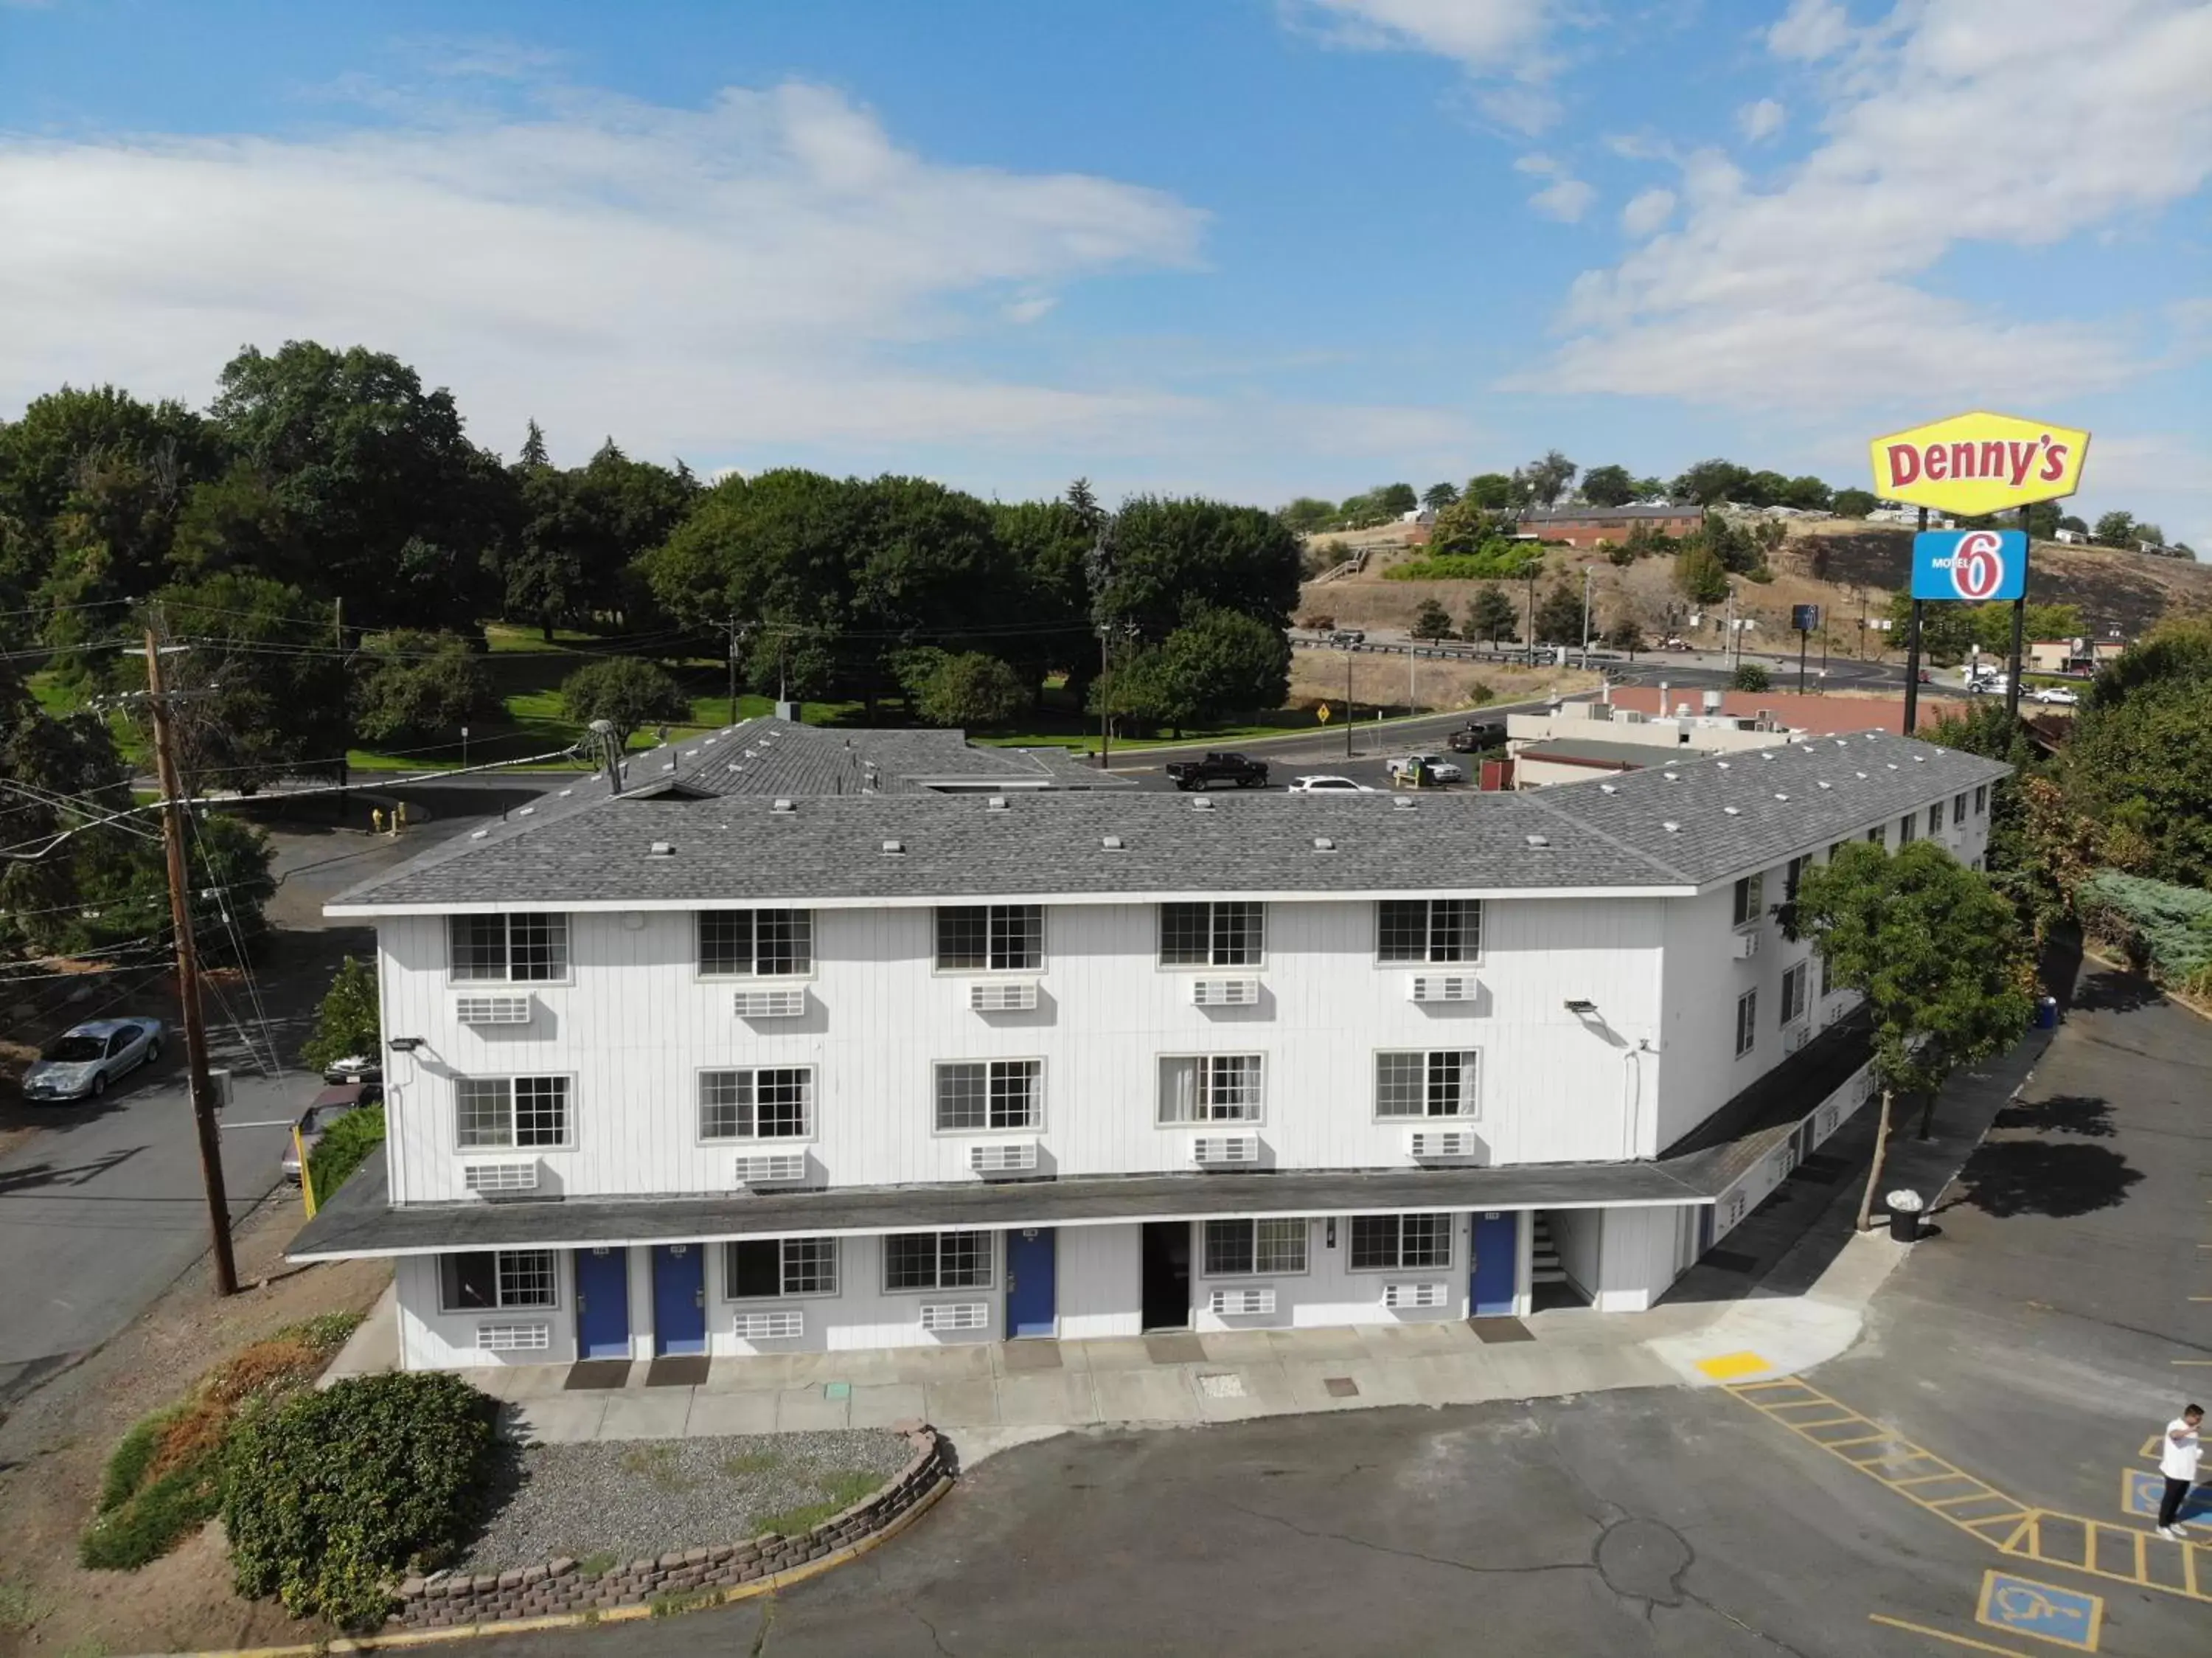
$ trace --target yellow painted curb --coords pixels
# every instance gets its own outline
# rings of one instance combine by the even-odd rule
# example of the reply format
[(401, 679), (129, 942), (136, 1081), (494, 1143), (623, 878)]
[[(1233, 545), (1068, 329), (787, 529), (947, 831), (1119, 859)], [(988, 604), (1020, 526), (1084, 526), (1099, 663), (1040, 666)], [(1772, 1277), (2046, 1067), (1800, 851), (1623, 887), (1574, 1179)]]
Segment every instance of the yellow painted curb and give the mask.
[(1772, 1369), (1768, 1361), (1754, 1352), (1745, 1350), (1720, 1356), (1698, 1362), (1695, 1367), (1702, 1373), (1717, 1381), (1728, 1381)]
[[(318, 1643), (237, 1649), (216, 1649), (188, 1654), (142, 1655), (139, 1658), (321, 1658), (321, 1655), (364, 1654), (465, 1640), (647, 1619), (657, 1614), (650, 1603), (590, 1612), (558, 1614), (438, 1629), (407, 1630), (364, 1637), (340, 1637)], [(863, 1555), (902, 1532), (939, 1499), (955, 1481), (944, 1474), (932, 1488), (883, 1529), (823, 1557), (749, 1583), (696, 1592), (697, 1599), (682, 1595), (684, 1613), (732, 1604), (789, 1588)]]

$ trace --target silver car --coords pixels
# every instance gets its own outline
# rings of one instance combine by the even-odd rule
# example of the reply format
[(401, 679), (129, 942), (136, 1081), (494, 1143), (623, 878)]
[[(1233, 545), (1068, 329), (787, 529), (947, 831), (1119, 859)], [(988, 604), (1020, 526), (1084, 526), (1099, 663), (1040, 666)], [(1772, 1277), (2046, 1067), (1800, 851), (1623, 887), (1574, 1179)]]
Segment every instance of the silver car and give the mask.
[(161, 1055), (165, 1028), (158, 1019), (99, 1020), (80, 1024), (51, 1044), (26, 1072), (21, 1090), (27, 1102), (99, 1099), (110, 1083)]

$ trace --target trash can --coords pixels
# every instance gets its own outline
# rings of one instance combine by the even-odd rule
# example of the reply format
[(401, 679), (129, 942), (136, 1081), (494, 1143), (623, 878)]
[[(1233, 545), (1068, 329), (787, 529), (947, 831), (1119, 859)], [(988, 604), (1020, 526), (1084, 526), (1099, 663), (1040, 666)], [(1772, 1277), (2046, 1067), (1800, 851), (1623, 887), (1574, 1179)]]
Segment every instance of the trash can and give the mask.
[(1919, 1194), (1908, 1189), (1900, 1189), (1888, 1193), (1886, 1199), (1889, 1212), (1891, 1237), (1897, 1241), (1909, 1243), (1916, 1241), (1919, 1234), (1923, 1202)]
[(2037, 1028), (2045, 1030), (2055, 1030), (2058, 1024), (2058, 1004), (2055, 997), (2045, 996), (2039, 998), (2036, 1006), (2035, 1021)]

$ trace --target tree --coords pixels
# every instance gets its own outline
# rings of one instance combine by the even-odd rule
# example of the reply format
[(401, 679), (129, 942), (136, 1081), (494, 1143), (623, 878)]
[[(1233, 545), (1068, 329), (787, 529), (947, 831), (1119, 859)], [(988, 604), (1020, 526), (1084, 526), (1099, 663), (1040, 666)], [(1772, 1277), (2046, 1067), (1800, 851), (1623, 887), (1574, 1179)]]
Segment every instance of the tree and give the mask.
[(1370, 493), (1378, 509), (1389, 518), (1398, 518), (1415, 510), (1420, 503), (1419, 497), (1411, 484), (1398, 482), (1379, 486)]
[(1587, 502), (1600, 507), (1611, 507), (1624, 504), (1636, 498), (1636, 484), (1626, 467), (1617, 465), (1608, 465), (1593, 468), (1583, 475), (1581, 493)]
[(1097, 595), (1097, 615), (1103, 624), (1134, 625), (1146, 643), (1162, 641), (1193, 613), (1208, 609), (1226, 610), (1250, 617), (1279, 631), (1287, 625), (1298, 597), (1299, 546), (1277, 518), (1260, 509), (1197, 498), (1182, 499), (1144, 496), (1126, 502), (1112, 521), (1112, 574)]
[(1462, 496), (1464, 501), (1487, 512), (1504, 512), (1513, 505), (1513, 480), (1504, 473), (1489, 472), (1472, 477)]
[(1439, 510), (1432, 521), (1427, 547), (1429, 557), (1466, 556), (1487, 552), (1498, 544), (1509, 542), (1516, 527), (1510, 518), (1477, 504), (1470, 494)]
[[(1949, 665), (1965, 659), (1978, 637), (1974, 607), (1954, 601), (1928, 601), (1921, 606), (1920, 646), (1924, 657), (1936, 665)], [(1900, 590), (1891, 596), (1888, 610), (1891, 641), (1900, 649), (1909, 644), (1913, 605), (1909, 592)], [(2008, 650), (2009, 637), (2009, 605), (1999, 607), (2005, 613), (2004, 634)]]
[(1447, 481), (1441, 481), (1431, 485), (1421, 496), (1421, 503), (1433, 513), (1455, 503), (1460, 498), (1460, 492), (1456, 486)]
[(1898, 1091), (1918, 1092), (1925, 1097), (1921, 1137), (1930, 1132), (1935, 1099), (1954, 1070), (1984, 1061), (2005, 1049), (2025, 1030), (2033, 1009), (2033, 972), (2018, 916), (1983, 876), (1963, 867), (1936, 841), (1919, 840), (1891, 856), (1868, 842), (1855, 840), (1803, 874), (1789, 916), (1790, 935), (1812, 939), (1832, 982), (1863, 995), (1873, 1021), (1873, 1063), (1882, 1100), (1875, 1154), (1858, 1216), (1860, 1230), (1868, 1228)]
[(339, 967), (319, 1008), (315, 1030), (301, 1050), (301, 1059), (308, 1065), (319, 1070), (351, 1057), (378, 1058), (382, 1052), (377, 979), (374, 971), (349, 954), (342, 959)]
[(1829, 505), (1838, 516), (1854, 519), (1864, 519), (1877, 507), (1878, 500), (1870, 491), (1855, 488), (1847, 488), (1835, 492)]
[(674, 679), (659, 666), (635, 657), (612, 656), (587, 664), (566, 678), (562, 687), (562, 710), (568, 720), (584, 727), (603, 719), (612, 725), (618, 751), (627, 749), (631, 735), (647, 723), (676, 723), (690, 718), (690, 699)]
[(2138, 527), (2131, 513), (2117, 509), (2102, 514), (2096, 521), (2094, 539), (2096, 544), (2106, 547), (2134, 551), (2139, 537)]
[(1692, 465), (1674, 481), (1670, 491), (1674, 498), (1710, 507), (1723, 501), (1744, 500), (1746, 489), (1753, 475), (1747, 469), (1722, 459), (1710, 459)]
[(1420, 602), (1410, 628), (1411, 637), (1419, 640), (1446, 640), (1454, 637), (1454, 631), (1449, 615), (1443, 607), (1433, 598), (1426, 598)]
[(1755, 507), (1768, 507), (1780, 503), (1790, 489), (1790, 479), (1770, 469), (1752, 472), (1744, 481), (1741, 498), (1745, 504)]
[(1728, 572), (1715, 552), (1708, 546), (1695, 544), (1686, 546), (1675, 558), (1674, 577), (1677, 587), (1692, 602), (1700, 605), (1717, 603), (1727, 597), (1729, 588)]
[(1831, 509), (1834, 497), (1828, 485), (1816, 476), (1802, 475), (1790, 481), (1780, 493), (1780, 503), (1802, 510), (1823, 510)]
[[(298, 588), (240, 570), (223, 570), (191, 582), (171, 584), (155, 595), (159, 613), (171, 634), (196, 641), (171, 673), (176, 688), (193, 694), (177, 722), (180, 761), (188, 788), (236, 789), (246, 794), (295, 768), (341, 764), (353, 740), (347, 705), (348, 667), (330, 648), (331, 630)], [(143, 684), (143, 661), (127, 655), (115, 665), (121, 689), (136, 690)]]
[(527, 421), (526, 438), (518, 457), (517, 466), (526, 469), (550, 466), (550, 462), (542, 429), (533, 418)]
[(422, 746), (451, 735), (461, 724), (492, 713), (499, 705), (491, 680), (480, 656), (458, 636), (397, 630), (367, 640), (358, 658), (351, 699), (356, 731), (363, 743), (380, 747)]
[(1463, 631), (1468, 638), (1483, 640), (1494, 644), (1501, 641), (1516, 643), (1518, 613), (1512, 601), (1495, 583), (1486, 583), (1477, 589), (1468, 610)]
[(1176, 707), (1187, 711), (1184, 718), (1205, 722), (1232, 712), (1255, 712), (1279, 709), (1288, 696), (1291, 650), (1280, 627), (1232, 610), (1203, 607), (1169, 636), (1161, 649), (1160, 672)]
[(919, 652), (905, 681), (915, 709), (924, 721), (936, 726), (969, 729), (989, 728), (1010, 722), (1031, 704), (1031, 687), (1005, 660), (981, 652), (950, 653), (927, 649)]
[(1306, 534), (1326, 529), (1337, 521), (1340, 511), (1334, 503), (1320, 498), (1302, 496), (1278, 510), (1277, 515), (1285, 526), (1295, 533)]
[(1584, 621), (1583, 593), (1577, 586), (1561, 577), (1547, 590), (1539, 605), (1534, 619), (1534, 636), (1538, 643), (1581, 644)]
[(2121, 867), (2179, 885), (2212, 887), (2212, 621), (2193, 619), (2166, 622), (2100, 673), (2077, 715), (2059, 771), (2071, 809), (2098, 826), (2108, 850), (2118, 836), (2132, 846)]
[(1771, 688), (1771, 675), (1764, 665), (1753, 662), (1740, 662), (1733, 671), (1730, 679), (1730, 689), (1753, 693), (1765, 692)]
[(1624, 614), (1613, 625), (1606, 636), (1606, 643), (1610, 649), (1625, 652), (1632, 662), (1636, 654), (1648, 646), (1641, 624), (1634, 615)]
[(1548, 509), (1555, 505), (1574, 480), (1579, 468), (1559, 450), (1553, 449), (1520, 469), (1515, 476), (1524, 483), (1528, 497), (1536, 504)]
[(2057, 527), (2087, 535), (2091, 527), (2079, 515), (2068, 515), (2060, 517), (2057, 523)]

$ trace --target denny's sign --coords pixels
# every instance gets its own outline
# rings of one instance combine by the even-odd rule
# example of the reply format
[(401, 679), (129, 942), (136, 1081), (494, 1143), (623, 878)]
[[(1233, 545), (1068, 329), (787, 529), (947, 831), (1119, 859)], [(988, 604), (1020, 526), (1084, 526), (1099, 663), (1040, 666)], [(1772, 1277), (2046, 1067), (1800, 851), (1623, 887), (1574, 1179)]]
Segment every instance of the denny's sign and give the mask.
[(2073, 495), (2078, 490), (2089, 432), (1978, 411), (1875, 439), (1870, 446), (1875, 494), (1884, 499), (1920, 505), (1962, 516), (1978, 516)]

